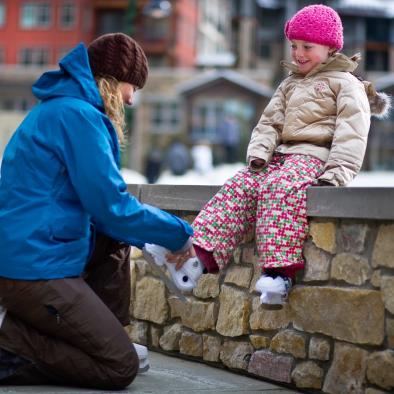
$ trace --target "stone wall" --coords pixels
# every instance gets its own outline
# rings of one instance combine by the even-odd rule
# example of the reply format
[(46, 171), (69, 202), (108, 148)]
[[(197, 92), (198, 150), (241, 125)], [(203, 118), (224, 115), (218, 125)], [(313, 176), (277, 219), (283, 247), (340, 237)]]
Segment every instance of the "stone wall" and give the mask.
[[(336, 393), (360, 393), (373, 394), (394, 392), (394, 213), (392, 199), (385, 202), (388, 194), (393, 197), (393, 189), (372, 190), (352, 189), (312, 188), (309, 195), (308, 212), (315, 212), (311, 218), (310, 235), (304, 247), (306, 269), (298, 275), (297, 285), (290, 294), (289, 302), (282, 310), (268, 310), (261, 306), (254, 285), (260, 274), (255, 248), (253, 233), (248, 234), (234, 254), (233, 261), (223, 273), (203, 275), (186, 304), (169, 292), (162, 281), (156, 277), (138, 250), (134, 250), (131, 263), (132, 273), (132, 302), (130, 308), (132, 321), (128, 329), (132, 340), (158, 350), (208, 363), (313, 392)], [(142, 200), (172, 211), (191, 223), (197, 212), (218, 188), (212, 187), (131, 186), (130, 190)], [(326, 200), (331, 201), (329, 193), (335, 193), (336, 203), (328, 214)], [(319, 218), (319, 203), (324, 214)], [(346, 208), (347, 198), (353, 203)]]

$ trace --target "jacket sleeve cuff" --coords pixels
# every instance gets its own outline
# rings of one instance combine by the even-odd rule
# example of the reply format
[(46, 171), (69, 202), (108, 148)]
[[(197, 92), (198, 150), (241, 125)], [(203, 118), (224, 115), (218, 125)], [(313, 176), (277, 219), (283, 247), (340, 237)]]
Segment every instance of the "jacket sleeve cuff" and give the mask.
[(185, 251), (189, 250), (192, 245), (192, 239), (190, 236), (184, 245), (183, 245), (181, 249), (178, 250), (173, 252), (174, 253), (178, 253), (187, 252)]

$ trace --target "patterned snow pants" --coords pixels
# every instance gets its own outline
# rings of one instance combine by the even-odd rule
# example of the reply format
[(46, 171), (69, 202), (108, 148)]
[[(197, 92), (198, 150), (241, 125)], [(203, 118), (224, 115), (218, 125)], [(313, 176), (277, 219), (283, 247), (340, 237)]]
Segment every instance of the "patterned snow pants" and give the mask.
[(306, 212), (306, 191), (309, 186), (315, 183), (317, 178), (322, 172), (324, 163), (318, 159), (308, 155), (290, 154), (286, 155), (275, 153), (269, 164), (259, 173), (253, 172), (246, 168), (241, 170), (228, 180), (219, 191), (205, 206), (193, 223), (194, 233), (193, 242), (205, 250), (213, 252), (213, 256), (220, 269), (228, 264), (236, 248), (241, 242), (244, 236), (255, 227), (255, 233), (259, 262), (262, 268), (290, 267), (297, 269), (305, 267), (302, 253), (303, 245), (308, 232), (308, 224)]

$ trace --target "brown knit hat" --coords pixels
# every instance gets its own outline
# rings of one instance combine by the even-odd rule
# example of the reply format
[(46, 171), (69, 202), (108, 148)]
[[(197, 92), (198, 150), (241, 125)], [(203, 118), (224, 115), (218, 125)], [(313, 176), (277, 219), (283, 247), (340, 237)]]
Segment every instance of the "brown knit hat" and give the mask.
[(140, 45), (128, 35), (121, 33), (112, 33), (100, 36), (89, 44), (88, 49), (89, 60), (92, 72), (94, 76), (110, 76), (115, 78), (121, 82), (126, 82), (141, 88), (145, 85), (146, 80), (148, 73), (148, 65), (146, 56)]

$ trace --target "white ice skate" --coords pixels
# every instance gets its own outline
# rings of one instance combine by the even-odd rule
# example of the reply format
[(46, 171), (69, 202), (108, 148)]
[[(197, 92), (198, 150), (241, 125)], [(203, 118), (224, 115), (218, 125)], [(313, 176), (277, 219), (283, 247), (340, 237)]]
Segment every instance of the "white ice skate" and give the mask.
[(290, 278), (278, 276), (274, 278), (265, 274), (256, 282), (255, 287), (257, 291), (261, 293), (260, 300), (261, 304), (266, 305), (283, 305), (287, 301), (288, 295), (292, 286), (292, 282)]
[(136, 351), (139, 361), (139, 368), (138, 373), (144, 373), (148, 371), (150, 367), (150, 364), (148, 358), (148, 351), (147, 347), (136, 343), (132, 343)]
[(176, 270), (176, 265), (168, 262), (166, 258), (166, 254), (171, 252), (165, 248), (154, 244), (145, 244), (143, 250), (143, 254), (147, 261), (161, 267), (165, 266), (170, 274), (173, 283), (179, 291), (190, 292), (196, 285), (198, 280), (203, 272), (203, 267), (200, 261), (195, 257), (189, 258), (179, 270)]

